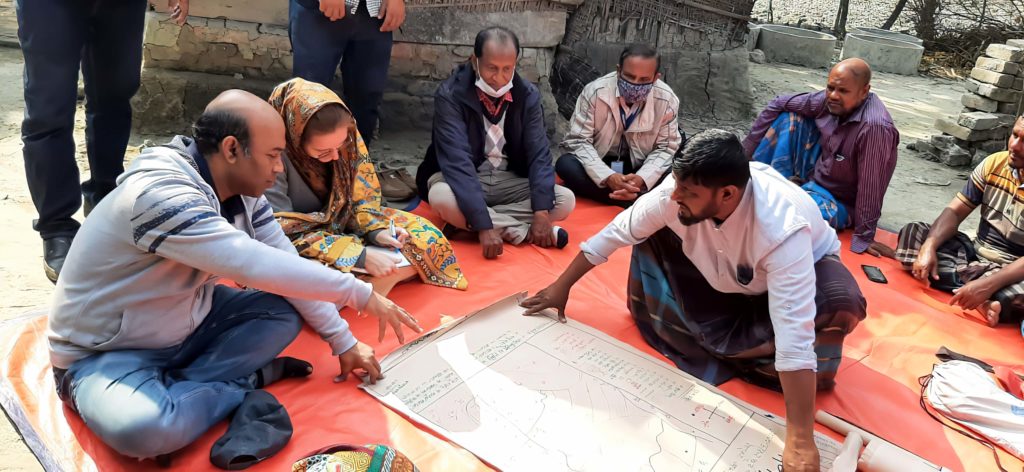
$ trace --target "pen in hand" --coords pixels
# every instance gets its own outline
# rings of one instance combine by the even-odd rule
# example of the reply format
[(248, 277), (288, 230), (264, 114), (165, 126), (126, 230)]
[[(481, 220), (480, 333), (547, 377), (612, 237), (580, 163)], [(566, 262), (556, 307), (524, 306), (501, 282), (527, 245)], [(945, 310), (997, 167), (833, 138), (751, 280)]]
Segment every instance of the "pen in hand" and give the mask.
[[(390, 221), (389, 219), (389, 233), (392, 238), (396, 241), (398, 241), (397, 234), (394, 221), (392, 218)], [(399, 252), (399, 248), (393, 248), (394, 251)]]

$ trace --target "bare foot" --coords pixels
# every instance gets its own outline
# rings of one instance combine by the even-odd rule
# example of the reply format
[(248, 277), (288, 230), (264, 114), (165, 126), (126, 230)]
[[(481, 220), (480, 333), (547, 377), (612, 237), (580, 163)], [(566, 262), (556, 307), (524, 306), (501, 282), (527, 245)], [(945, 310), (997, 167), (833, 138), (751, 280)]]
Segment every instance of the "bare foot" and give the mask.
[(990, 327), (994, 327), (998, 324), (1001, 311), (1001, 303), (997, 301), (989, 301), (979, 306), (977, 310), (985, 319)]

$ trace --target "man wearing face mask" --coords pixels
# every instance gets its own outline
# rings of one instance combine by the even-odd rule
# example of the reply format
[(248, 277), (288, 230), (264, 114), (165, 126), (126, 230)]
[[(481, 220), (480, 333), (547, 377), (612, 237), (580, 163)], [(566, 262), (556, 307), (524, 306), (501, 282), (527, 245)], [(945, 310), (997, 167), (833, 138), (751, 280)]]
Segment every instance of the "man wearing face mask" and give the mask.
[(896, 165), (899, 134), (884, 104), (878, 96), (870, 92), (871, 68), (863, 60), (854, 58), (842, 61), (834, 66), (830, 72), (825, 91), (775, 97), (754, 122), (750, 133), (743, 142), (745, 153), (754, 160), (768, 164), (808, 192), (818, 204), (823, 218), (836, 230), (853, 227), (851, 250), (856, 253), (867, 252), (875, 256), (880, 256), (886, 247), (875, 242), (874, 238), (884, 196)]
[(541, 247), (564, 247), (568, 242), (568, 232), (552, 223), (565, 219), (575, 206), (575, 197), (570, 190), (556, 185), (538, 89), (515, 73), (520, 50), (518, 38), (509, 29), (490, 26), (477, 34), (470, 63), (462, 65), (439, 87), (435, 95), (435, 111), (431, 144), (417, 174), (417, 186), (422, 196), (447, 224), (446, 234), (454, 228), (477, 232), (485, 258), (493, 259), (502, 254), (504, 242), (515, 244), (530, 243)]
[(840, 244), (835, 232), (823, 221), (813, 200), (772, 168), (746, 159), (738, 137), (723, 130), (709, 130), (692, 137), (672, 162), (673, 176), (640, 198), (600, 232), (582, 244), (580, 254), (553, 284), (522, 303), (528, 316), (554, 307), (563, 321), (570, 288), (594, 266), (605, 262), (619, 247), (634, 246), (628, 286), (630, 311), (646, 341), (686, 372), (716, 385), (736, 376), (784, 392), (787, 423), (783, 464), (785, 471), (819, 471), (819, 455), (813, 439), (815, 391), (832, 388), (842, 355), (842, 341), (866, 315), (866, 303), (854, 278), (838, 258)]
[(624, 49), (620, 56), (617, 70), (588, 84), (579, 96), (569, 130), (560, 146), (564, 153), (556, 163), (556, 172), (576, 195), (612, 205), (629, 206), (641, 194), (655, 187), (669, 169), (672, 157), (678, 149), (682, 140), (677, 120), (679, 100), (669, 86), (660, 80), (660, 57), (655, 49), (647, 45), (633, 45)]

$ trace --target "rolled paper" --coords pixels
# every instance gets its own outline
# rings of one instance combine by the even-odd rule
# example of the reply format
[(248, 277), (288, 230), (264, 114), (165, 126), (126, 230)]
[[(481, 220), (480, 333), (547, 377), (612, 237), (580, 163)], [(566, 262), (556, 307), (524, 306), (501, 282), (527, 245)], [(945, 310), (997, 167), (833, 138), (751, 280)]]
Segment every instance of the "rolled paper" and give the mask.
[(831, 472), (856, 472), (861, 449), (863, 446), (863, 439), (858, 432), (852, 432), (847, 435), (838, 455), (834, 460), (832, 464)]
[(855, 434), (868, 444), (861, 455), (859, 463), (860, 470), (864, 472), (951, 472), (950, 469), (933, 464), (914, 454), (890, 443), (850, 423), (822, 410), (818, 410), (815, 415), (815, 421), (845, 436)]

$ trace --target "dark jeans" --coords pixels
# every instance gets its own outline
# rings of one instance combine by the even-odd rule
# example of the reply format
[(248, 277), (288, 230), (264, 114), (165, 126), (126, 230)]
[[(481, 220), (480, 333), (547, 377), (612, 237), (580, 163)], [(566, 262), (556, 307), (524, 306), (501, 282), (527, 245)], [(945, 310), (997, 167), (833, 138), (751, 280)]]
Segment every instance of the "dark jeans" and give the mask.
[(296, 337), (302, 326), (302, 319), (291, 305), (280, 296), (258, 291), (245, 291), (217, 285), (209, 315), (181, 345), (162, 349), (134, 349), (103, 352), (77, 361), (66, 371), (54, 369), (58, 395), (79, 414), (86, 425), (106, 444), (121, 454), (138, 458), (148, 458), (173, 452), (191, 443), (211, 427), (231, 414), (254, 387), (251, 375), (277, 357)]
[(384, 20), (370, 17), (363, 1), (355, 14), (348, 10), (343, 19), (332, 22), (319, 11), (317, 0), (289, 0), (289, 33), (293, 51), (293, 76), (330, 86), (340, 62), (342, 75), (344, 100), (354, 115), (359, 132), (368, 145), (372, 140), (379, 116), (379, 108), (387, 81), (392, 45), (392, 33), (379, 31)]
[[(556, 162), (555, 166), (557, 175), (562, 179), (566, 187), (573, 191), (576, 196), (590, 199), (608, 205), (613, 205), (625, 208), (631, 206), (633, 201), (614, 200), (608, 196), (613, 191), (606, 187), (602, 188), (595, 184), (586, 171), (583, 165), (574, 154), (568, 153), (561, 156)], [(631, 160), (627, 157), (622, 159), (623, 165), (623, 174), (629, 174), (634, 172)], [(618, 158), (612, 156), (607, 156), (602, 160), (609, 165)]]
[[(25, 111), (22, 126), (23, 153), (29, 190), (38, 214), (34, 227), (44, 239), (75, 234), (80, 224), (71, 217), (81, 205), (83, 193), (88, 204), (94, 205), (115, 187), (115, 180), (123, 171), (123, 160), (130, 133), (132, 115), (130, 100), (140, 85), (143, 26), (147, 2), (143, 0), (16, 0), (16, 9), (20, 41), (24, 58), (24, 91)], [(86, 101), (86, 143), (91, 178), (80, 185), (73, 132), (76, 107), (79, 64), (84, 78)]]

